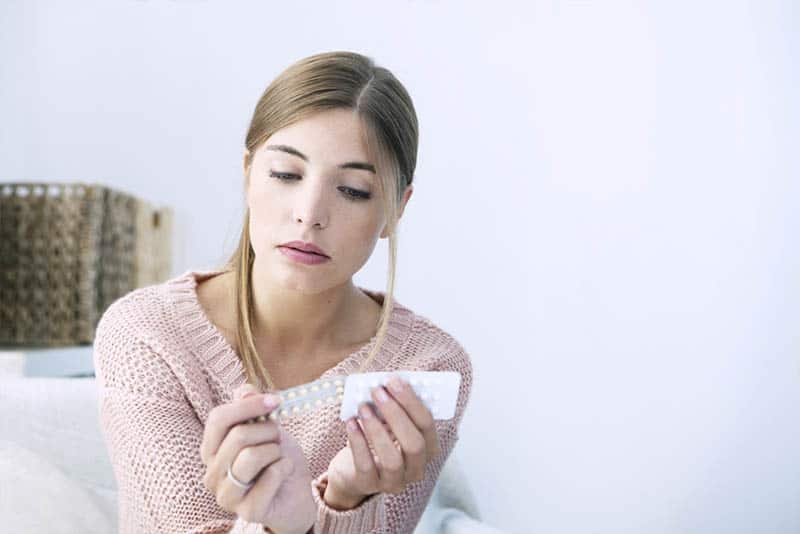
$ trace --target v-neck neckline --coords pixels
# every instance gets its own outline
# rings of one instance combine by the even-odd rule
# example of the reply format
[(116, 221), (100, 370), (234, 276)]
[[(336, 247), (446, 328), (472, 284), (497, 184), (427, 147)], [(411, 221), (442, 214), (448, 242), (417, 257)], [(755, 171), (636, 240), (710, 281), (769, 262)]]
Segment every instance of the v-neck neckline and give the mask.
[[(216, 324), (212, 322), (199, 301), (196, 290), (199, 282), (225, 272), (221, 270), (188, 270), (179, 276), (167, 281), (166, 285), (178, 319), (178, 326), (184, 333), (184, 343), (206, 367), (222, 386), (225, 393), (230, 395), (234, 389), (246, 381), (246, 373), (240, 356)], [(389, 318), (387, 332), (382, 346), (364, 372), (381, 370), (399, 353), (410, 334), (414, 319), (414, 313), (395, 299)], [(377, 341), (377, 333), (364, 344), (321, 374), (317, 379), (341, 375), (346, 375), (356, 372)], [(372, 290), (357, 286), (374, 300), (378, 299), (383, 302), (384, 292)]]

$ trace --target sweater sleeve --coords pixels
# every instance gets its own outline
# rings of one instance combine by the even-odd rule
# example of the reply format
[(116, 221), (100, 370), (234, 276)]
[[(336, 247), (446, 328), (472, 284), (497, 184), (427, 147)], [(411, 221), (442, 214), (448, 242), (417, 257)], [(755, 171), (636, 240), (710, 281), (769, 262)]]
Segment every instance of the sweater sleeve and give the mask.
[(399, 494), (376, 493), (351, 510), (337, 510), (328, 506), (323, 499), (324, 491), (327, 484), (327, 470), (312, 482), (312, 494), (318, 507), (318, 517), (313, 530), (314, 534), (348, 533), (395, 534), (409, 534), (413, 533), (429, 501), (442, 468), (458, 440), (458, 430), (471, 393), (473, 373), (469, 355), (454, 338), (445, 351), (420, 370), (457, 371), (462, 376), (454, 418), (447, 420), (436, 420), (435, 425), (439, 438), (441, 453), (427, 464), (423, 480), (410, 484)]
[(205, 469), (199, 453), (204, 427), (184, 394), (181, 384), (163, 357), (131, 330), (132, 321), (124, 319), (116, 310), (105, 313), (96, 330), (93, 354), (98, 395), (98, 416), (117, 483), (118, 529), (119, 534), (138, 533), (168, 533), (187, 532), (199, 534), (234, 533), (264, 533), (261, 525), (240, 520), (236, 515), (219, 507), (214, 496), (203, 484)]

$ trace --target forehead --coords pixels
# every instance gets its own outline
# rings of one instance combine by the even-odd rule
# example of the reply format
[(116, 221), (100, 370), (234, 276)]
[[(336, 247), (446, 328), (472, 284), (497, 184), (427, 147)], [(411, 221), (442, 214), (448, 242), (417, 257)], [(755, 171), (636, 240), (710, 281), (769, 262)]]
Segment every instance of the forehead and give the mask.
[(268, 157), (277, 157), (296, 158), (286, 152), (266, 150), (266, 146), (279, 144), (293, 147), (308, 157), (310, 164), (337, 163), (341, 160), (357, 159), (367, 161), (368, 152), (362, 136), (365, 132), (357, 114), (353, 110), (337, 109), (317, 113), (299, 120), (275, 132), (263, 143), (261, 149)]

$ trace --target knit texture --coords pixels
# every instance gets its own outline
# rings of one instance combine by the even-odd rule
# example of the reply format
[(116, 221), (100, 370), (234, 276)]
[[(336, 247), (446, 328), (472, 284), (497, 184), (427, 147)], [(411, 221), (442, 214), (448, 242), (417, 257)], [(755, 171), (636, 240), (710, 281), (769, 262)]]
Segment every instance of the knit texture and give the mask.
[[(196, 296), (197, 283), (222, 271), (190, 271), (162, 283), (136, 289), (115, 301), (104, 313), (96, 329), (93, 354), (98, 391), (98, 415), (118, 486), (119, 533), (264, 533), (264, 525), (248, 522), (219, 507), (214, 494), (202, 484), (206, 469), (199, 454), (205, 423), (213, 407), (232, 401), (234, 389), (246, 382), (245, 370), (236, 351), (206, 314)], [(294, 416), (280, 424), (295, 437), (302, 448), (314, 479), (309, 488), (318, 507), (314, 533), (412, 533), (426, 507), (440, 471), (458, 439), (458, 429), (471, 392), (472, 366), (469, 356), (455, 338), (395, 300), (384, 344), (364, 372), (397, 370), (458, 371), (462, 377), (455, 416), (449, 420), (435, 420), (442, 453), (428, 463), (424, 480), (410, 484), (400, 494), (374, 493), (354, 509), (341, 511), (328, 507), (322, 497), (330, 461), (347, 443), (346, 429), (339, 417), (340, 402)], [(319, 377), (354, 374), (377, 340), (375, 335), (369, 342)], [(382, 304), (384, 292), (359, 288)]]

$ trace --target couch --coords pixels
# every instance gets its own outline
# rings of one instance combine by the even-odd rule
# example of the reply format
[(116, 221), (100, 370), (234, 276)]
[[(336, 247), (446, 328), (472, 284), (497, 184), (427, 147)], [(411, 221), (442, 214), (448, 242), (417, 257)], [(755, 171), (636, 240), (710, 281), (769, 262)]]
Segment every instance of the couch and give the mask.
[[(0, 492), (0, 512), (4, 528), (9, 532), (22, 533), (32, 532), (97, 534), (115, 532), (117, 516), (116, 484), (97, 416), (97, 397), (94, 377), (70, 378), (31, 377), (0, 375)], [(500, 534), (497, 530), (480, 521), (479, 512), (457, 458), (458, 445), (445, 464), (428, 506), (415, 532), (419, 534), (439, 532), (447, 534)]]

